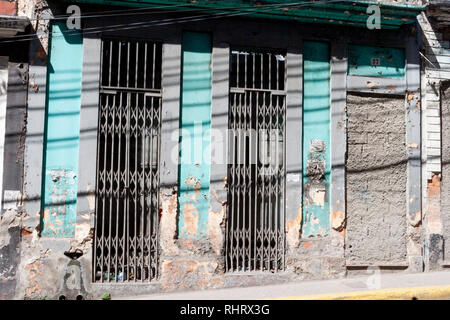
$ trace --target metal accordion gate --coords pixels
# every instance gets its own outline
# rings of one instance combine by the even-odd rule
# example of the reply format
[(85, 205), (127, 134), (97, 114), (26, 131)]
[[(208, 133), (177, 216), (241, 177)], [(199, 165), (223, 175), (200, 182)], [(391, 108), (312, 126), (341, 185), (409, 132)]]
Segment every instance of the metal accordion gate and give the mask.
[(162, 91), (161, 84), (162, 44), (157, 42), (130, 40), (103, 39), (102, 42), (97, 156), (96, 209), (96, 213), (93, 260), (93, 281), (104, 282), (150, 281), (158, 276), (158, 246), (159, 190), (160, 174), (159, 167)]
[(231, 54), (230, 70), (229, 118), (230, 141), (229, 145), (228, 184), (228, 207), (226, 229), (225, 261), (226, 271), (267, 271), (276, 272), (285, 269), (285, 125), (286, 103), (286, 52), (264, 51), (260, 50), (244, 51), (233, 50)]

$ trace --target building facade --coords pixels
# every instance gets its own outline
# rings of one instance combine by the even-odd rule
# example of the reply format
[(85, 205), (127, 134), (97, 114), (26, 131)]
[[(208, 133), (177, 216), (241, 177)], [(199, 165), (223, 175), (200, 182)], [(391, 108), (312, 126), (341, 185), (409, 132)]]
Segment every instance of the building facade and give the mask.
[(16, 9), (30, 20), (30, 29), (4, 43), (27, 42), (26, 89), (18, 103), (6, 103), (2, 204), (0, 227), (0, 297), (7, 299), (82, 299), (97, 298), (106, 292), (116, 295), (195, 289), (209, 289), (349, 276), (375, 268), (384, 272), (421, 272), (447, 268), (448, 217), (446, 193), (446, 109), (448, 105), (448, 23), (446, 2), (388, 1), (377, 3), (361, 1), (291, 3), (287, 1), (147, 1), (18, 1)]

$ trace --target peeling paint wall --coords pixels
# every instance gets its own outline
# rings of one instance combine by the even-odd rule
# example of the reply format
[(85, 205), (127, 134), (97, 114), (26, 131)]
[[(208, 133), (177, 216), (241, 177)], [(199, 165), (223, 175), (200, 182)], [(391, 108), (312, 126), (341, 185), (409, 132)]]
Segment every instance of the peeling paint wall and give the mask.
[(207, 236), (207, 230), (209, 199), (210, 169), (211, 115), (212, 43), (211, 37), (208, 33), (184, 32), (182, 46), (183, 54), (181, 98), (180, 143), (179, 194), (179, 234), (180, 238), (192, 239), (203, 238)]
[[(322, 153), (332, 151), (334, 134), (328, 132), (329, 140), (316, 138), (308, 140), (306, 156), (311, 156), (303, 162), (302, 155), (302, 38), (315, 39), (318, 34), (335, 39), (329, 46), (331, 59), (345, 59), (345, 53), (332, 53), (337, 43), (341, 43), (342, 35), (350, 39), (358, 38), (353, 29), (305, 28), (299, 33), (299, 25), (295, 23), (280, 24), (267, 21), (248, 21), (243, 19), (234, 21), (237, 32), (228, 28), (230, 21), (201, 22), (190, 25), (191, 29), (201, 32), (209, 31), (212, 35), (212, 59), (207, 67), (212, 74), (210, 117), (212, 129), (228, 128), (228, 96), (229, 46), (271, 47), (288, 48), (287, 92), (286, 217), (288, 250), (286, 256), (287, 270), (276, 274), (233, 274), (224, 272), (224, 228), (227, 217), (227, 165), (219, 163), (207, 164), (210, 174), (192, 162), (188, 163), (190, 169), (179, 180), (179, 165), (180, 107), (182, 56), (182, 29), (178, 26), (166, 26), (158, 28), (140, 29), (143, 37), (152, 38), (157, 33), (163, 40), (163, 94), (161, 154), (160, 226), (159, 230), (160, 254), (159, 278), (143, 286), (92, 283), (91, 268), (95, 178), (95, 161), (98, 91), (98, 63), (100, 46), (96, 35), (90, 35), (83, 40), (84, 54), (80, 138), (79, 171), (50, 168), (48, 175), (49, 193), (53, 193), (55, 202), (65, 202), (73, 193), (66, 193), (64, 188), (72, 179), (78, 188), (76, 194), (77, 210), (72, 234), (66, 239), (39, 237), (39, 208), (32, 204), (40, 202), (40, 184), (42, 180), (42, 164), (38, 158), (43, 145), (42, 106), (46, 89), (45, 74), (47, 56), (45, 43), (34, 49), (30, 78), (28, 114), (30, 119), (26, 145), (26, 194), (24, 211), (20, 218), (21, 245), (2, 246), (8, 251), (20, 250), (14, 293), (16, 298), (36, 299), (65, 297), (73, 300), (80, 294), (85, 298), (97, 298), (107, 291), (113, 295), (193, 289), (197, 290), (278, 283), (315, 278), (344, 277), (347, 266), (343, 250), (345, 235), (349, 233), (348, 239), (364, 244), (361, 229), (355, 229), (355, 219), (368, 217), (368, 206), (362, 211), (355, 201), (367, 203), (372, 198), (361, 194), (365, 190), (356, 188), (360, 182), (358, 172), (351, 172), (353, 180), (347, 182), (350, 203), (346, 214), (345, 194), (334, 199), (319, 189), (305, 188), (306, 193), (312, 192), (309, 199), (327, 213), (329, 234), (325, 237), (301, 238), (305, 212), (302, 208), (302, 167), (310, 171), (310, 178), (322, 180), (328, 166), (344, 166)], [(381, 158), (405, 160), (398, 152), (405, 151), (404, 99), (386, 99), (350, 96), (349, 104), (351, 121), (358, 111), (377, 109), (377, 116), (369, 121), (356, 121), (357, 127), (350, 126), (349, 151), (353, 152), (358, 143), (350, 139), (356, 139), (371, 128), (380, 129), (372, 140), (366, 139), (365, 157), (351, 155), (350, 168), (383, 165)], [(389, 257), (382, 261), (400, 261), (406, 250), (405, 168), (407, 164), (400, 164), (391, 172), (383, 169), (376, 174), (365, 176), (367, 190), (377, 195), (378, 189), (372, 185), (372, 177), (377, 178), (384, 191), (395, 194), (399, 207), (382, 215), (371, 214), (368, 226), (383, 225), (376, 239), (391, 235), (386, 230), (402, 237), (394, 237), (395, 247), (388, 247)], [(345, 96), (346, 86), (340, 82), (347, 72), (346, 62), (343, 70), (331, 70), (333, 89)], [(330, 122), (345, 134), (345, 103), (343, 98), (338, 120)], [(211, 142), (211, 156), (219, 151), (227, 154), (227, 134), (222, 141)], [(367, 261), (381, 261), (369, 250), (387, 251), (371, 244), (364, 253)], [(392, 128), (392, 147), (387, 148), (382, 132), (391, 124)], [(328, 111), (333, 118), (333, 104), (340, 100), (332, 92)], [(91, 19), (86, 27), (102, 25), (101, 19)], [(130, 17), (118, 17), (116, 23), (128, 23)], [(393, 119), (384, 112), (385, 108), (394, 108)], [(115, 35), (129, 37), (129, 31), (123, 30)], [(385, 203), (376, 198), (374, 208)], [(325, 168), (318, 159), (326, 159)], [(367, 30), (360, 30), (358, 35), (365, 35)], [(397, 225), (392, 219), (402, 219)], [(318, 224), (324, 227), (327, 219)], [(28, 10), (26, 5), (20, 10)]]
[(347, 178), (347, 218), (346, 241), (346, 257), (348, 265), (361, 265), (406, 264), (406, 158), (405, 107), (403, 98), (372, 97), (353, 95), (347, 95), (348, 132), (348, 157), (346, 162)]
[(330, 175), (331, 167), (330, 120), (330, 65), (329, 44), (322, 42), (304, 42), (303, 49), (304, 58), (303, 71), (304, 90), (303, 105), (303, 218), (302, 234), (304, 238), (310, 237), (325, 236), (329, 234), (330, 220)]
[[(70, 241), (65, 239), (59, 239), (45, 240), (37, 238), (37, 232), (33, 230), (33, 233), (22, 237), (21, 252), (21, 261), (18, 270), (22, 270), (20, 274), (20, 280), (17, 285), (15, 299), (66, 299), (75, 300), (79, 295), (84, 299), (88, 299), (93, 296), (87, 290), (91, 291), (90, 284), (90, 268), (86, 261), (84, 256), (78, 259), (74, 259), (62, 253), (70, 251)], [(87, 247), (91, 247), (91, 242), (89, 242)]]
[(448, 151), (448, 102), (449, 98), (448, 91), (448, 85), (450, 78), (450, 28), (446, 25), (448, 10), (445, 3), (440, 1), (430, 1), (426, 13), (418, 18), (421, 30), (422, 50), (424, 54), (422, 61), (422, 135), (422, 164), (423, 180), (422, 185), (424, 206), (423, 211), (424, 237), (424, 262), (426, 271), (448, 268), (450, 264), (448, 242), (448, 219), (449, 215), (448, 196), (449, 189), (447, 181), (449, 156)]
[[(78, 167), (78, 150), (80, 126), (80, 118), (82, 66), (83, 50), (81, 33), (67, 35), (64, 31), (69, 30), (64, 23), (59, 22), (52, 25), (51, 36), (51, 46), (49, 55), (48, 76), (44, 154), (43, 190), (41, 235), (48, 237), (71, 237), (75, 234)], [(68, 59), (71, 63), (67, 64)]]

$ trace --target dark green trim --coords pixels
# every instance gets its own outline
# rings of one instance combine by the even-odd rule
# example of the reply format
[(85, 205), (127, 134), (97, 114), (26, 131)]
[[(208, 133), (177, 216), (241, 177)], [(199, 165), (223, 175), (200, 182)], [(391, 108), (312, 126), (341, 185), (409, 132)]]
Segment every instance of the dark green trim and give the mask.
[[(343, 0), (339, 2), (331, 0), (327, 3), (308, 4), (309, 0), (260, 0), (256, 1), (236, 0), (221, 1), (215, 0), (198, 0), (194, 3), (190, 0), (75, 0), (76, 2), (85, 3), (107, 5), (149, 8), (174, 5), (169, 10), (188, 11), (193, 12), (193, 9), (204, 9), (203, 13), (222, 13), (226, 12), (235, 13), (239, 11), (246, 13), (237, 15), (239, 17), (259, 18), (289, 20), (312, 23), (321, 23), (343, 25), (349, 25), (357, 27), (366, 27), (366, 23), (368, 15), (366, 12), (368, 5), (379, 5), (381, 9), (381, 28), (386, 29), (396, 29), (402, 25), (415, 22), (417, 15), (427, 7), (408, 4), (390, 3), (383, 3), (379, 4), (375, 1), (360, 0), (356, 1)], [(295, 8), (291, 5), (295, 2), (305, 2), (304, 6)], [(70, 0), (59, 0), (66, 2), (74, 2)]]

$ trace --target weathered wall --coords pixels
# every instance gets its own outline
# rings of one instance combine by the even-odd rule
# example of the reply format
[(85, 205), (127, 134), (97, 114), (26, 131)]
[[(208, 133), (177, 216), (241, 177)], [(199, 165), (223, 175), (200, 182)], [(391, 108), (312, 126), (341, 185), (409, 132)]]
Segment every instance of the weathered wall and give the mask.
[(348, 156), (346, 164), (347, 174), (347, 224), (346, 255), (347, 265), (370, 265), (397, 264), (404, 265), (406, 261), (406, 164), (405, 125), (405, 107), (403, 98), (370, 97), (353, 95), (348, 95), (347, 100), (348, 128)]
[(448, 85), (444, 84), (450, 79), (450, 29), (447, 25), (448, 7), (441, 1), (430, 1), (426, 14), (419, 17), (419, 21), (422, 34), (422, 50), (425, 56), (422, 62), (422, 121), (422, 151), (423, 175), (424, 179), (422, 185), (423, 190), (424, 244), (424, 254), (425, 270), (438, 270), (444, 267), (448, 268), (450, 264), (449, 257), (444, 251), (449, 252), (445, 242), (448, 214), (448, 208), (447, 204), (448, 190), (444, 170), (448, 166), (447, 141), (448, 131), (445, 132), (448, 119), (447, 110), (441, 109), (448, 98), (445, 94)]
[(7, 94), (6, 122), (4, 156), (3, 187), (3, 212), (0, 212), (0, 280), (1, 286), (0, 295), (0, 299), (11, 299), (15, 296), (17, 280), (19, 275), (18, 268), (20, 261), (20, 247), (22, 218), (20, 208), (22, 204), (23, 172), (23, 151), (25, 131), (26, 85), (26, 76), (27, 66), (20, 63), (9, 63), (9, 84)]
[[(274, 23), (239, 19), (232, 21), (236, 31), (229, 30), (230, 20), (190, 23), (188, 30), (213, 33), (212, 66), (212, 128), (222, 130), (227, 127), (228, 95), (228, 55), (230, 46), (246, 46), (288, 48), (288, 52), (287, 169), (288, 196), (286, 201), (288, 233), (287, 271), (279, 274), (228, 274), (223, 272), (223, 245), (226, 214), (226, 165), (214, 162), (212, 167), (207, 235), (202, 241), (184, 240), (178, 238), (177, 222), (178, 216), (177, 199), (179, 116), (181, 79), (180, 75), (182, 50), (181, 45), (183, 27), (172, 25), (139, 29), (143, 38), (164, 38), (163, 79), (164, 83), (162, 127), (160, 221), (160, 278), (144, 286), (91, 283), (92, 236), (95, 178), (98, 83), (98, 61), (100, 46), (97, 34), (90, 34), (84, 39), (83, 88), (82, 96), (78, 191), (79, 203), (74, 237), (65, 239), (40, 238), (36, 229), (39, 225), (42, 172), (43, 128), (47, 67), (46, 44), (47, 24), (36, 21), (35, 26), (42, 36), (40, 41), (33, 42), (31, 52), (28, 118), (25, 158), (25, 211), (22, 223), (22, 238), (19, 271), (21, 269), (15, 298), (57, 298), (63, 295), (71, 299), (82, 294), (84, 298), (97, 297), (106, 292), (117, 294), (254, 285), (288, 281), (305, 278), (337, 277), (345, 275), (345, 260), (343, 252), (345, 229), (345, 214), (344, 177), (342, 169), (340, 198), (332, 197), (331, 234), (317, 242), (301, 238), (302, 219), (301, 200), (302, 195), (301, 176), (302, 161), (301, 152), (302, 114), (301, 109), (302, 63), (301, 48), (302, 38), (313, 39), (320, 33), (323, 38), (337, 39), (330, 45), (332, 60), (345, 60), (345, 46), (336, 54), (336, 43), (343, 44), (342, 39), (364, 38), (365, 30), (343, 29), (330, 30), (320, 26), (300, 28), (296, 23)], [(338, 70), (332, 66), (332, 87), (332, 120), (332, 128), (344, 134), (345, 126), (344, 120), (345, 91), (346, 63)], [(344, 165), (335, 161), (344, 157), (345, 151), (341, 150), (338, 158), (333, 154), (331, 180), (335, 178), (334, 173)], [(371, 41), (390, 38), (391, 43), (398, 42), (397, 34), (374, 33)], [(85, 27), (103, 26), (104, 21), (92, 18)], [(117, 17), (113, 24), (128, 23), (130, 17)], [(226, 156), (227, 144), (225, 135), (223, 145), (211, 153), (222, 151)], [(120, 30), (114, 35), (128, 37), (131, 30)], [(400, 98), (394, 106), (404, 111), (404, 101)], [(403, 119), (403, 146), (397, 146), (404, 151), (404, 113), (395, 120)], [(146, 17), (140, 15), (135, 21), (145, 21)], [(333, 108), (338, 102), (341, 106), (339, 110)]]
[(441, 95), (442, 103), (441, 101), (442, 139), (442, 171), (441, 196), (441, 217), (443, 226), (444, 246), (444, 260), (450, 260), (450, 84), (449, 82), (444, 86), (442, 88)]
[(0, 216), (0, 295), (0, 299), (11, 299), (15, 296), (18, 273), (18, 266), (20, 259), (20, 235), (21, 231), (20, 227), (20, 218), (16, 210), (8, 210)]
[(26, 131), (26, 115), (28, 64), (19, 62), (9, 62), (9, 72), (7, 100), (5, 136), (4, 157), (3, 184), (3, 209), (16, 208), (21, 202), (22, 193), (23, 189), (24, 143)]

